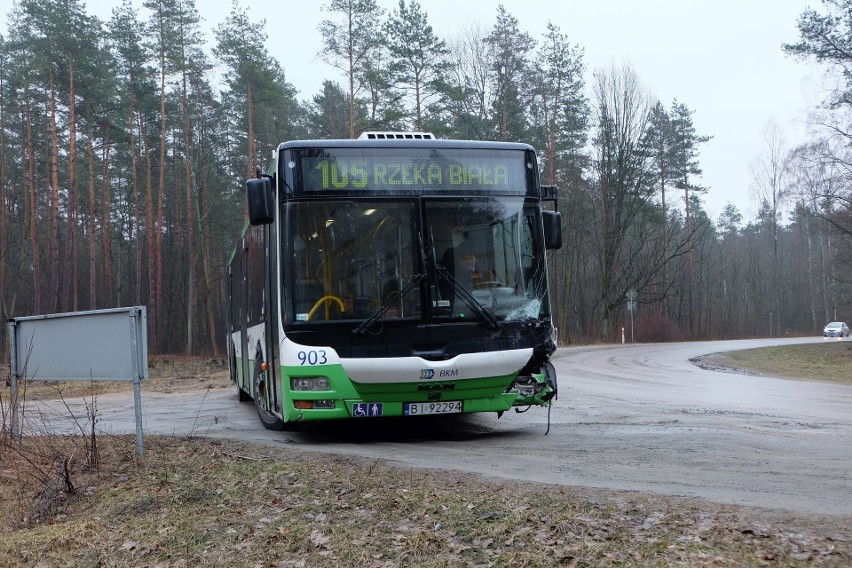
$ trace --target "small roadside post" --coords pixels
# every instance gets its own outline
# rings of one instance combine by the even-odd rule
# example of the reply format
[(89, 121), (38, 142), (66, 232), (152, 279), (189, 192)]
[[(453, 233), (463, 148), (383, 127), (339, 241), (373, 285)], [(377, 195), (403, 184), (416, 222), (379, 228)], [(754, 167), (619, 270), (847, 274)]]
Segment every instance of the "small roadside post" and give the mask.
[(637, 301), (636, 303), (637, 293), (635, 289), (631, 288), (626, 294), (628, 300), (627, 307), (628, 311), (630, 314), (630, 329), (631, 343), (635, 342), (634, 341), (634, 312), (636, 311)]

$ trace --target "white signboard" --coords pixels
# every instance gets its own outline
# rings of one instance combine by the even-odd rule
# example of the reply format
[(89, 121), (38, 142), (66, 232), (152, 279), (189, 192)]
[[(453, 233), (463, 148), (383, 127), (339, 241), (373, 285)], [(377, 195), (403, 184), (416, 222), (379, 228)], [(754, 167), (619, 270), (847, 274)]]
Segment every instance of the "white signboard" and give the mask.
[(140, 381), (148, 378), (147, 353), (147, 320), (145, 306), (22, 317), (9, 319), (9, 327), (12, 399), (12, 434), (14, 438), (20, 438), (20, 427), (18, 423), (18, 383), (22, 380), (63, 381), (127, 381), (133, 383), (137, 436), (137, 456), (143, 457)]
[(11, 347), (15, 353), (16, 367), (11, 371), (23, 378), (24, 371), (28, 380), (87, 381), (127, 381), (142, 380), (148, 378), (147, 355), (146, 310), (144, 306), (15, 318), (10, 320), (10, 342), (14, 337), (14, 343)]

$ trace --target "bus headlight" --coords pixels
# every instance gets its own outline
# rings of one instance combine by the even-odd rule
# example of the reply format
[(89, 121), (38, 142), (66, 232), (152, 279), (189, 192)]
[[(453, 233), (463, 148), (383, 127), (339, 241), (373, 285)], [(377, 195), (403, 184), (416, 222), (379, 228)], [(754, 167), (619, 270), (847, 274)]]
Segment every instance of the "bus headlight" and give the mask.
[(291, 377), (290, 382), (292, 391), (326, 391), (330, 390), (330, 380), (326, 377)]

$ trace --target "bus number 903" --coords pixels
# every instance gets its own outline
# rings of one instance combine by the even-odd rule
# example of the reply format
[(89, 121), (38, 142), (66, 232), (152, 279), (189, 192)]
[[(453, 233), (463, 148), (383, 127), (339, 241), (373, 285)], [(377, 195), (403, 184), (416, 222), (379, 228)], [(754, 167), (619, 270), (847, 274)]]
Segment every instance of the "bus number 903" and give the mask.
[(312, 350), (308, 351), (300, 351), (296, 354), (301, 366), (308, 365), (322, 365), (328, 363), (326, 352), (325, 350)]

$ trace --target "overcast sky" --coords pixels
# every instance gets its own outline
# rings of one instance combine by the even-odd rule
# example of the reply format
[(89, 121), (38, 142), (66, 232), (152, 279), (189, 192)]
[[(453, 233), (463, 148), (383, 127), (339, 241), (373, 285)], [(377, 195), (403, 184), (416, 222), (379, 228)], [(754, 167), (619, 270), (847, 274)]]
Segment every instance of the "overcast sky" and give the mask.
[[(633, 66), (649, 91), (669, 108), (674, 98), (694, 111), (693, 119), (698, 134), (714, 137), (700, 148), (699, 158), (704, 171), (701, 184), (710, 188), (705, 198), (709, 215), (716, 220), (726, 202), (733, 202), (750, 221), (756, 209), (749, 189), (752, 183), (751, 164), (766, 150), (762, 132), (771, 119), (783, 130), (788, 148), (805, 140), (807, 112), (815, 106), (820, 70), (785, 56), (780, 45), (798, 40), (797, 18), (809, 4), (820, 9), (819, 0), (514, 0), (503, 0), (502, 4), (519, 22), (520, 28), (539, 40), (549, 19), (573, 42), (584, 48), (588, 87), (593, 72), (624, 61)], [(241, 4), (250, 8), (251, 20), (267, 19), (268, 50), (283, 65), (287, 79), (298, 89), (300, 100), (308, 100), (319, 91), (324, 78), (342, 80), (335, 70), (315, 57), (323, 45), (316, 26), (330, 15), (320, 7), (328, 3), (311, 0), (266, 2), (241, 0)], [(498, 2), (485, 0), (420, 0), (436, 33), (445, 40), (463, 33), (467, 24), (477, 24), (488, 31), (495, 23)], [(195, 0), (209, 30), (230, 14), (231, 0)], [(120, 0), (89, 0), (86, 4), (90, 12), (107, 21)], [(0, 16), (4, 23), (13, 1), (0, 0)], [(398, 5), (397, 0), (376, 0), (387, 11)]]

